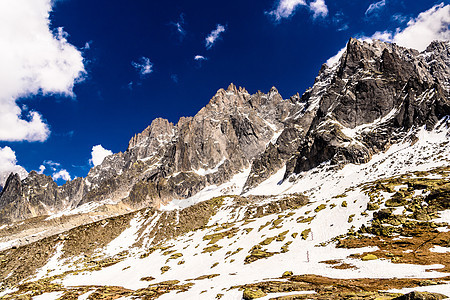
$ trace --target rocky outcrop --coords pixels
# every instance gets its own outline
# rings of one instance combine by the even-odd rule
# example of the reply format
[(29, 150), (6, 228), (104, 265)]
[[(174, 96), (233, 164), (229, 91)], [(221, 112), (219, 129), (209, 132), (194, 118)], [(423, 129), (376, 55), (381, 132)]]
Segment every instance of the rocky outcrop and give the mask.
[[(304, 110), (296, 114), (293, 120), (287, 120), (282, 134), (275, 144), (267, 148), (261, 156), (257, 157), (253, 165), (252, 173), (247, 181), (247, 190), (271, 176), (286, 164), (285, 178), (303, 171), (309, 170), (325, 162), (338, 167), (348, 163), (363, 163), (368, 161), (374, 153), (386, 150), (390, 145), (402, 139), (410, 129), (425, 126), (430, 130), (442, 118), (450, 114), (450, 103), (448, 90), (449, 80), (448, 74), (450, 67), (449, 42), (433, 42), (424, 53), (380, 41), (364, 42), (351, 38), (337, 66), (323, 66), (312, 88), (306, 91), (300, 100), (304, 103)], [(298, 131), (286, 141), (283, 136), (291, 136), (292, 131)], [(286, 151), (286, 144), (291, 147)]]
[(154, 120), (145, 130), (131, 138), (127, 150), (107, 157), (102, 164), (91, 169), (86, 178), (78, 178), (59, 187), (48, 177), (32, 172), (28, 178), (22, 181), (16, 176), (10, 176), (0, 197), (0, 220), (13, 221), (76, 207), (94, 201), (120, 202), (134, 209), (150, 205), (157, 207), (173, 199), (184, 199), (194, 195), (209, 185), (219, 185), (228, 181), (239, 172), (250, 169), (243, 192), (251, 189), (286, 166), (284, 179), (326, 163), (338, 168), (348, 163), (363, 163), (369, 161), (373, 154), (384, 150), (421, 126), (431, 129), (440, 119), (450, 114), (450, 49), (449, 42), (433, 42), (423, 53), (379, 41), (365, 42), (350, 38), (346, 50), (335, 66), (323, 65), (312, 87), (301, 96), (296, 95), (285, 101), (274, 87), (267, 93), (258, 92), (251, 95), (243, 88), (231, 84), (227, 89), (220, 89), (205, 107), (193, 117), (182, 118), (175, 124), (160, 118)]
[(38, 174), (33, 170), (22, 182), (18, 174), (11, 174), (6, 181), (5, 187), (0, 195), (0, 220), (5, 221), (12, 219), (16, 219), (29, 218), (41, 215), (45, 215), (62, 208), (64, 208), (56, 203), (58, 187), (52, 178), (44, 175)]

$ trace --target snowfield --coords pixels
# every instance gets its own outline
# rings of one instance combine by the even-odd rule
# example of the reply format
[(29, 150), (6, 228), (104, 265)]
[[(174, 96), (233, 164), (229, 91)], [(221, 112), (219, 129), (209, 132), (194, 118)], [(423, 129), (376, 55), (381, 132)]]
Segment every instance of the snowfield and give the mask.
[[(418, 141), (412, 145), (408, 141), (394, 145), (387, 152), (374, 155), (369, 163), (359, 165), (349, 164), (341, 169), (330, 172), (330, 167), (326, 164), (283, 182), (284, 168), (255, 188), (247, 192), (243, 196), (262, 195), (274, 195), (261, 201), (258, 205), (265, 205), (296, 193), (302, 193), (309, 197), (309, 203), (297, 209), (288, 209), (280, 214), (271, 214), (249, 219), (245, 217), (246, 208), (236, 206), (237, 196), (224, 197), (221, 207), (210, 219), (208, 224), (203, 228), (164, 242), (162, 248), (144, 256), (153, 241), (145, 239), (142, 247), (132, 247), (135, 243), (153, 229), (159, 218), (158, 212), (150, 219), (146, 219), (139, 213), (131, 220), (129, 228), (96, 254), (106, 257), (111, 257), (126, 249), (129, 253), (124, 260), (97, 271), (84, 271), (77, 274), (70, 274), (54, 281), (68, 288), (75, 286), (119, 286), (134, 290), (148, 287), (149, 282), (141, 279), (150, 276), (154, 278), (151, 283), (178, 280), (180, 284), (194, 283), (190, 289), (182, 293), (175, 291), (162, 295), (157, 299), (214, 299), (221, 293), (223, 299), (242, 299), (242, 291), (232, 287), (281, 277), (285, 271), (292, 271), (294, 275), (312, 274), (335, 278), (436, 278), (449, 276), (450, 273), (438, 272), (443, 265), (418, 265), (394, 263), (387, 259), (361, 260), (350, 255), (374, 251), (378, 247), (369, 247), (350, 249), (336, 248), (332, 239), (362, 225), (367, 225), (373, 217), (371, 213), (362, 215), (370, 199), (362, 189), (361, 184), (406, 173), (411, 170), (424, 171), (449, 164), (450, 148), (446, 144), (449, 140), (448, 129), (442, 125), (432, 132), (420, 129)], [(220, 186), (210, 186), (188, 200), (174, 200), (161, 210), (179, 210), (214, 197), (221, 196), (226, 192), (239, 195), (250, 169), (237, 174), (230, 182)], [(59, 249), (54, 256), (35, 276), (35, 280), (59, 274), (78, 267), (73, 264), (77, 258), (60, 259), (61, 253)], [(245, 263), (254, 246), (262, 243), (269, 238), (273, 240), (263, 244), (264, 251), (275, 254), (267, 258)], [(411, 289), (395, 290), (402, 293), (414, 290), (437, 292), (450, 296), (450, 283)], [(336, 260), (352, 267), (345, 269), (336, 269), (322, 261)], [(207, 235), (226, 233), (234, 227), (234, 232), (212, 242)], [(47, 293), (32, 299), (58, 299), (60, 293)], [(261, 299), (285, 295), (315, 292), (315, 291), (280, 293), (271, 294)], [(431, 251), (439, 253), (449, 253), (449, 248), (435, 246)], [(441, 212), (441, 222), (449, 222), (450, 211)], [(202, 280), (191, 280), (201, 276), (218, 274)], [(91, 292), (80, 295), (79, 299), (88, 299)], [(306, 218), (311, 218), (305, 222), (298, 221)], [(441, 231), (445, 232), (447, 228), (442, 226)]]

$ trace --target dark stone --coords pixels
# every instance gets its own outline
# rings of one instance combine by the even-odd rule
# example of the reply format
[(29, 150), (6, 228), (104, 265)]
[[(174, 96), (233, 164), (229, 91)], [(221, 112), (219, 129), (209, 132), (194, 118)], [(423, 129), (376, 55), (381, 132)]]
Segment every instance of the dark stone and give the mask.
[(446, 299), (447, 297), (441, 294), (434, 293), (422, 292), (413, 291), (413, 292), (394, 298), (393, 300), (439, 300)]

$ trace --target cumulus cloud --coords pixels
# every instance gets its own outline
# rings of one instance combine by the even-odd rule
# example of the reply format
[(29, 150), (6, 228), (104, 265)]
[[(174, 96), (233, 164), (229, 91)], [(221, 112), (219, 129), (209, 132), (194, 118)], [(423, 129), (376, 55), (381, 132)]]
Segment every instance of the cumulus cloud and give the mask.
[(43, 174), (46, 168), (44, 165), (40, 165), (39, 169), (37, 173), (39, 174)]
[(290, 17), (299, 6), (307, 6), (306, 1), (302, 0), (280, 0), (277, 5), (275, 9), (269, 12), (268, 13), (268, 14), (273, 16), (274, 17), (276, 21), (280, 21), (281, 19)]
[(217, 23), (216, 29), (211, 32), (206, 38), (205, 41), (205, 45), (207, 49), (210, 49), (216, 42), (220, 37), (222, 33), (226, 30), (225, 26), (218, 24)]
[(299, 7), (303, 6), (308, 8), (313, 14), (313, 18), (322, 17), (326, 17), (328, 14), (328, 8), (324, 0), (317, 0), (313, 1), (308, 4), (305, 0), (279, 0), (277, 4), (273, 10), (266, 13), (274, 18), (277, 23), (283, 19), (291, 17)]
[(391, 38), (386, 38), (387, 41), (391, 41), (401, 46), (412, 48), (422, 51), (434, 40), (450, 40), (450, 32), (449, 28), (450, 24), (450, 4), (444, 6), (444, 2), (424, 12), (420, 13), (417, 18), (411, 20), (407, 23), (407, 27), (403, 30), (397, 29), (396, 32), (391, 34)]
[(133, 62), (131, 63), (134, 68), (138, 71), (142, 78), (148, 75), (153, 72), (153, 65), (148, 57), (141, 57), (139, 61), (140, 62)]
[(383, 0), (370, 4), (365, 13), (366, 18), (367, 17), (371, 17), (369, 16), (376, 14), (382, 9), (383, 9), (386, 4), (386, 0)]
[(21, 165), (17, 165), (17, 161), (15, 153), (10, 147), (6, 146), (0, 149), (0, 186), (3, 187), (10, 173), (15, 173), (19, 174), (20, 178), (23, 179), (29, 174)]
[(108, 156), (113, 154), (113, 152), (104, 148), (100, 145), (95, 145), (97, 146), (93, 146), (91, 154), (92, 158), (90, 159), (90, 163), (95, 166), (99, 165), (103, 162), (104, 158)]
[[(404, 29), (397, 28), (394, 32), (390, 31), (377, 31), (371, 36), (361, 36), (359, 40), (371, 40), (376, 39), (387, 42), (395, 43), (401, 46), (415, 49), (422, 52), (433, 40), (450, 40), (450, 32), (449, 28), (450, 22), (450, 5), (445, 5), (441, 3), (424, 12), (420, 13), (417, 17), (409, 21)], [(339, 61), (346, 48), (344, 47), (334, 56), (327, 60), (327, 65), (331, 66)]]
[(62, 28), (58, 28), (53, 32), (50, 28), (50, 22), (49, 18), (54, 0), (1, 0), (0, 5), (0, 124), (0, 140), (7, 141), (45, 141), (50, 133), (49, 127), (39, 113), (35, 111), (25, 111), (15, 102), (19, 98), (40, 94), (61, 94), (72, 98), (74, 84), (82, 79), (85, 72), (82, 53), (67, 41), (67, 35)]
[(310, 9), (313, 13), (313, 18), (324, 17), (326, 17), (328, 14), (328, 10), (327, 5), (326, 5), (324, 0), (315, 0), (315, 1), (310, 3)]
[(61, 170), (57, 172), (52, 175), (53, 180), (57, 181), (55, 180), (61, 179), (65, 181), (70, 181), (71, 179), (71, 177), (68, 171), (64, 169), (61, 169)]

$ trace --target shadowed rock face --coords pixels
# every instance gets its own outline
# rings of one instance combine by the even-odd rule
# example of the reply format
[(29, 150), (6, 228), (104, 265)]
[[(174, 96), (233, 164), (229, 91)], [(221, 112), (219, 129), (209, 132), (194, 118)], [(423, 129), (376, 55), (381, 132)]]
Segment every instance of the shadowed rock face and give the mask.
[(245, 89), (230, 85), (227, 90), (220, 89), (207, 105), (193, 117), (181, 118), (176, 125), (162, 118), (155, 119), (144, 131), (133, 136), (126, 151), (107, 157), (102, 164), (91, 169), (86, 178), (78, 178), (58, 188), (49, 177), (32, 172), (23, 182), (16, 176), (10, 176), (0, 196), (0, 220), (4, 222), (48, 214), (94, 201), (110, 200), (114, 202), (121, 201), (134, 209), (149, 205), (158, 206), (174, 198), (181, 199), (192, 196), (207, 186), (222, 184), (244, 169), (251, 168), (244, 190), (249, 190), (286, 166), (285, 178), (327, 162), (339, 167), (347, 163), (363, 163), (368, 161), (374, 153), (385, 150), (392, 144), (403, 138), (410, 129), (425, 126), (430, 129), (442, 118), (450, 114), (450, 47), (448, 42), (433, 42), (423, 53), (378, 41), (370, 43), (350, 39), (344, 54), (335, 66), (322, 66), (313, 86), (301, 96), (296, 95), (285, 101), (274, 87), (266, 94), (260, 92), (250, 95)]
[(368, 161), (374, 153), (386, 150), (390, 145), (401, 139), (410, 128), (426, 125), (429, 130), (442, 118), (450, 114), (449, 89), (450, 85), (448, 73), (450, 69), (449, 42), (433, 42), (423, 53), (378, 41), (370, 43), (350, 39), (345, 52), (337, 65), (329, 67), (324, 64), (316, 80), (314, 86), (305, 92), (300, 100), (305, 103), (304, 111), (285, 121), (285, 128), (275, 144), (268, 147), (262, 155), (256, 157), (252, 166), (252, 171), (247, 181), (247, 190), (273, 175), (282, 166), (286, 165), (285, 179), (293, 174), (308, 170), (328, 161), (333, 165), (341, 166), (347, 163), (363, 163)]

